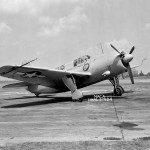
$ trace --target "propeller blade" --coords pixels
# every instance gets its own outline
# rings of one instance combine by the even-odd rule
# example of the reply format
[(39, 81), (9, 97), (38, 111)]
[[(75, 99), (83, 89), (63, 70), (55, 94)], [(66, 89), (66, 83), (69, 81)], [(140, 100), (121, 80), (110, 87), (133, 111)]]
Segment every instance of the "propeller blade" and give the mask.
[(132, 72), (130, 65), (131, 64), (128, 64), (127, 69), (130, 79), (132, 84), (134, 84), (134, 80)]
[(130, 54), (132, 54), (135, 48), (134, 46), (133, 46), (129, 53)]
[(122, 79), (126, 79), (124, 77), (124, 74), (122, 74)]
[(121, 54), (121, 52), (115, 48), (111, 43), (110, 46), (120, 54)]

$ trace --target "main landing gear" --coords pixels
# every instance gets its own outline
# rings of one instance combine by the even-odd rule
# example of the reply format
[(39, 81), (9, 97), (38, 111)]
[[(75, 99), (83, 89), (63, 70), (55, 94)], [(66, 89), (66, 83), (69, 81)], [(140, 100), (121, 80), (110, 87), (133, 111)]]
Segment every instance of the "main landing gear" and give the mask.
[(77, 89), (76, 83), (74, 78), (71, 74), (70, 76), (66, 76), (62, 78), (62, 80), (64, 83), (68, 88), (71, 92), (72, 96), (72, 101), (74, 102), (78, 102), (76, 101), (81, 102), (83, 101), (83, 95), (81, 91)]
[(124, 91), (123, 87), (119, 85), (119, 80), (117, 76), (114, 77), (109, 79), (109, 80), (112, 84), (114, 87), (114, 95), (117, 96), (121, 96), (124, 92)]

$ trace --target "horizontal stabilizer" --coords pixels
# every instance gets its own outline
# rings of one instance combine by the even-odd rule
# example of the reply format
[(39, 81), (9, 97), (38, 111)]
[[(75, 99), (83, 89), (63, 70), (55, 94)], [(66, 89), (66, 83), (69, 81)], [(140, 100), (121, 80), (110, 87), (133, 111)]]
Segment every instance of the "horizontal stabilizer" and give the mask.
[(25, 87), (29, 85), (29, 83), (23, 82), (18, 82), (20, 83), (16, 83), (3, 86), (2, 88), (14, 88)]

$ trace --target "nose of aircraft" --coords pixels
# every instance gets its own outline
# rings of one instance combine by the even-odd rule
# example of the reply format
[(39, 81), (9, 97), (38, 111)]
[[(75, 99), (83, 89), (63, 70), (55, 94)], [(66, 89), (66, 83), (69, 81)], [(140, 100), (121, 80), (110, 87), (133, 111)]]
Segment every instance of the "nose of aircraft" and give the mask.
[(128, 64), (133, 58), (133, 55), (129, 54), (125, 54), (124, 59), (123, 57), (123, 62), (124, 64)]

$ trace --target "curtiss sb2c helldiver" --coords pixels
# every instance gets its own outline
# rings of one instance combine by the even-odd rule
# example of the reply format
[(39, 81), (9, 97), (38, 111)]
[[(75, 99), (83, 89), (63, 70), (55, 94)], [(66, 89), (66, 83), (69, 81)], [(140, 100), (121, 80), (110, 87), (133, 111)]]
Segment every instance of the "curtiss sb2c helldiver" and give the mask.
[(34, 93), (37, 97), (41, 94), (47, 94), (58, 93), (62, 92), (71, 91), (72, 101), (83, 101), (83, 93), (79, 89), (105, 80), (109, 80), (115, 88), (113, 92), (115, 96), (121, 96), (125, 90), (119, 85), (118, 75), (125, 73), (123, 72), (128, 72), (132, 84), (134, 84), (134, 81), (130, 65), (129, 63), (132, 61), (133, 57), (132, 53), (136, 47), (133, 46), (129, 53), (121, 52), (112, 45), (109, 45), (117, 52), (108, 54), (103, 54), (96, 58), (92, 58), (88, 55), (81, 57), (69, 63), (63, 65), (55, 69), (48, 69), (29, 67), (24, 66), (30, 63), (34, 60), (28, 62), (20, 66), (13, 66), (9, 65), (0, 67), (0, 76), (15, 79), (22, 82), (6, 85), (5, 84), (4, 88), (26, 87), (26, 89), (32, 93)]

